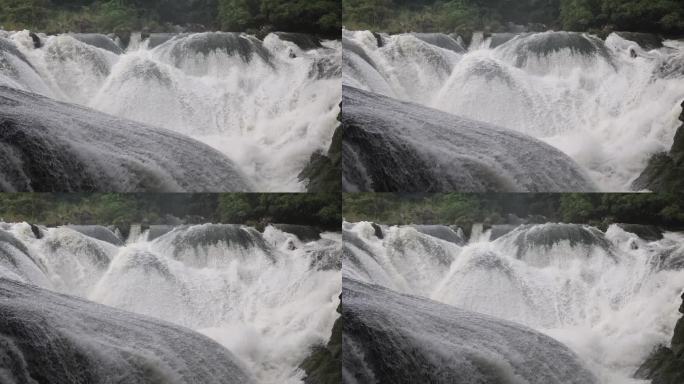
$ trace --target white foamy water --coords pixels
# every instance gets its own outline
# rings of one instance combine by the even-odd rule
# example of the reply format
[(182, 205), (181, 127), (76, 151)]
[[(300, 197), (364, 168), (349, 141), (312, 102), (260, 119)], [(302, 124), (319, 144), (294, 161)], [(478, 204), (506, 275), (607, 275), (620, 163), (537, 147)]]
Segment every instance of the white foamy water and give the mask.
[(343, 275), (356, 280), (378, 284), (399, 292), (423, 296), (455, 307), (489, 315), (523, 324), (548, 335), (570, 347), (603, 384), (641, 383), (631, 377), (657, 344), (669, 345), (678, 316), (679, 296), (684, 286), (684, 234), (667, 232), (662, 240), (645, 241), (613, 224), (605, 233), (593, 227), (575, 224), (546, 224), (521, 226), (492, 241), (479, 230), (471, 242), (456, 244), (428, 235), (408, 226), (383, 227), (384, 239), (377, 238), (369, 222), (345, 223)]
[(435, 108), (452, 114), (490, 123), (536, 137), (562, 150), (586, 170), (601, 189), (607, 191), (626, 191), (644, 168), (651, 154), (671, 148), (681, 109), (679, 105), (684, 98), (684, 51), (681, 41), (666, 41), (663, 48), (646, 51), (613, 33), (604, 41), (590, 35), (565, 32), (550, 32), (519, 35), (502, 43), (493, 37), (472, 44), (469, 50), (453, 48), (459, 44), (450, 35), (438, 34), (441, 40), (413, 34), (381, 35), (382, 47), (378, 46), (378, 38), (368, 31), (343, 31), (343, 84)]
[(298, 173), (304, 168), (313, 152), (328, 150), (336, 124), (340, 98), (340, 43), (335, 41), (324, 41), (320, 47), (299, 46), (270, 33), (262, 42), (250, 35), (235, 33), (205, 33), (170, 36), (160, 40), (134, 40), (124, 53), (104, 35), (90, 36), (93, 45), (82, 42), (70, 35), (41, 36), (43, 47), (35, 49), (28, 31), (6, 34), (0, 43), (0, 84), (41, 94), (59, 100), (86, 106), (106, 113), (178, 132), (212, 146), (234, 161), (260, 191), (303, 191), (305, 186), (297, 178)]
[(104, 227), (86, 228), (80, 231), (65, 227), (43, 229), (44, 237), (36, 240), (28, 224), (5, 224), (0, 231), (0, 277), (13, 279), (120, 309), (164, 320), (200, 332), (221, 344), (236, 356), (249, 373), (260, 383), (300, 383), (305, 374), (298, 367), (310, 353), (313, 346), (327, 343), (336, 318), (341, 284), (339, 267), (341, 240), (339, 233), (323, 233), (318, 241), (303, 242), (293, 235), (268, 226), (263, 234), (252, 228), (238, 225), (209, 224), (169, 228), (153, 236), (151, 231), (131, 233), (133, 241), (112, 243), (96, 239), (112, 237)]

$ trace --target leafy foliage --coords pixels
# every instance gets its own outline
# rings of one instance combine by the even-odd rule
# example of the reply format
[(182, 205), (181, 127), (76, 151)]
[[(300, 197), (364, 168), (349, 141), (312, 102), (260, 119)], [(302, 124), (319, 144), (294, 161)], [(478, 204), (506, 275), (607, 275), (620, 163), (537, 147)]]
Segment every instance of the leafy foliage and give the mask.
[(190, 26), (190, 29), (221, 29), (231, 31), (283, 31), (313, 33), (328, 36), (338, 36), (340, 32), (341, 5), (338, 0), (0, 0), (0, 27), (13, 30), (28, 29), (51, 33), (66, 32), (95, 32), (106, 33), (139, 30), (160, 31), (172, 31), (175, 25)]
[(414, 31), (429, 32), (455, 32), (465, 33), (475, 30), (481, 30), (495, 32), (502, 30), (505, 23), (510, 22), (517, 24), (534, 25), (532, 29), (555, 28), (580, 31), (607, 32), (613, 30), (622, 30), (640, 32), (653, 32), (677, 35), (684, 35), (684, 2), (676, 0), (418, 0), (343, 0), (343, 25), (351, 29), (368, 29), (393, 33)]
[(270, 223), (283, 223), (309, 225), (334, 230), (339, 230), (341, 219), (341, 201), (338, 194), (119, 194), (115, 193), (93, 194), (44, 194), (21, 193), (17, 194), (0, 194), (0, 221), (18, 222), (23, 221), (48, 225), (81, 224), (96, 224), (125, 226), (135, 223), (153, 224), (158, 223), (166, 223), (173, 220), (172, 216), (189, 223), (219, 222), (230, 223), (241, 223), (260, 226)]
[(339, 0), (219, 0), (219, 21), (222, 29), (233, 31), (241, 31), (253, 29), (261, 29), (318, 33), (330, 36), (336, 36), (340, 34), (340, 22), (341, 8)]
[(506, 215), (513, 214), (524, 219), (536, 216), (541, 220), (592, 224), (604, 228), (613, 223), (651, 224), (674, 228), (684, 228), (684, 208), (680, 194), (476, 194), (455, 193), (451, 194), (409, 194), (364, 193), (345, 195), (343, 203), (343, 218), (349, 221), (374, 221), (389, 224), (454, 224), (466, 227), (478, 221), (489, 224), (506, 223)]

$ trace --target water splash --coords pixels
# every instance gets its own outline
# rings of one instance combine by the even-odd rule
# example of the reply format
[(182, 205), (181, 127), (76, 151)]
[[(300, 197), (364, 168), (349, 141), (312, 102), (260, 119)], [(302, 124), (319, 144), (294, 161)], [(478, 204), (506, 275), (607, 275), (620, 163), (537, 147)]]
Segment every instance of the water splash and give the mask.
[[(630, 382), (632, 375), (656, 345), (669, 343), (677, 317), (678, 297), (684, 283), (684, 272), (682, 268), (684, 236), (680, 233), (666, 233), (661, 240), (647, 241), (612, 224), (606, 232), (585, 225), (552, 223), (518, 226), (491, 241), (476, 234), (468, 244), (459, 246), (416, 231), (410, 227), (392, 226), (383, 229), (384, 239), (376, 237), (369, 222), (345, 223), (345, 248), (343, 254), (343, 275), (357, 280), (381, 285), (400, 292), (423, 296), (457, 307), (521, 323), (554, 337), (574, 350), (603, 383), (616, 384)], [(411, 251), (411, 259), (406, 259), (407, 249)], [(471, 233), (485, 232), (476, 228)], [(423, 244), (431, 244), (433, 248), (425, 248)]]
[[(39, 285), (50, 290), (87, 299), (98, 303), (163, 320), (198, 331), (220, 343), (236, 355), (249, 372), (261, 383), (300, 383), (304, 373), (297, 367), (309, 354), (313, 346), (326, 343), (335, 320), (341, 286), (340, 269), (341, 236), (335, 233), (323, 233), (320, 240), (303, 241), (296, 236), (269, 226), (263, 234), (248, 226), (210, 224), (175, 227), (150, 241), (150, 230), (132, 232), (127, 242), (116, 245), (86, 235), (70, 227), (42, 228), (43, 237), (37, 240), (28, 224), (8, 224), (0, 232), (0, 276), (27, 283)], [(108, 236), (115, 234), (104, 227), (98, 227), (97, 233), (109, 232)], [(93, 234), (94, 228), (76, 228)], [(22, 263), (11, 263), (21, 256)]]
[(381, 35), (382, 47), (370, 31), (345, 31), (343, 84), (439, 109), (456, 115), (490, 123), (533, 136), (553, 145), (569, 155), (589, 173), (603, 191), (626, 191), (643, 169), (652, 154), (670, 149), (678, 125), (679, 105), (684, 97), (684, 73), (681, 69), (682, 47), (680, 42), (666, 40), (664, 48), (647, 51), (613, 33), (604, 41), (590, 35), (567, 32), (549, 32), (485, 38), (474, 36), (469, 51), (460, 53), (419, 40), (411, 34)]
[(44, 46), (35, 49), (28, 31), (21, 31), (0, 39), (0, 83), (147, 124), (176, 131), (212, 146), (237, 163), (256, 185), (256, 189), (264, 191), (303, 191), (304, 185), (296, 178), (314, 151), (328, 149), (336, 126), (340, 99), (339, 79), (341, 75), (340, 42), (326, 40), (316, 47), (300, 46), (274, 33), (261, 41), (252, 36), (239, 33), (207, 33), (171, 35), (161, 39), (157, 36), (130, 45), (126, 51), (118, 54), (97, 42), (109, 37), (101, 35), (90, 36), (74, 35), (41, 36)]

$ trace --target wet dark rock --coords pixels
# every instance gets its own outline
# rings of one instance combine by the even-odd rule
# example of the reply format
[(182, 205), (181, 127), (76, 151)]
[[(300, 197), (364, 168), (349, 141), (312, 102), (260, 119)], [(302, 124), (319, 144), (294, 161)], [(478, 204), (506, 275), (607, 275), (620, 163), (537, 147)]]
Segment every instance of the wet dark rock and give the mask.
[(515, 224), (496, 224), (491, 226), (490, 239), (492, 241), (497, 239), (516, 229), (519, 225)]
[[(677, 130), (674, 139), (673, 144), (669, 152), (663, 152), (654, 154), (650, 159), (645, 169), (632, 184), (632, 189), (637, 190), (642, 190), (646, 189), (655, 192), (681, 192), (684, 188), (684, 123)], [(684, 102), (682, 102), (682, 112), (679, 117), (680, 121), (684, 122)]]
[(556, 149), (526, 135), (411, 103), (401, 101), (348, 86), (343, 86), (342, 128), (344, 132), (342, 156), (342, 189), (346, 192), (374, 191), (379, 192), (478, 192), (493, 191), (502, 192), (525, 191), (591, 191), (596, 188), (574, 161)]
[(154, 240), (172, 231), (176, 226), (172, 225), (150, 225), (147, 239), (150, 241)]
[(663, 238), (663, 231), (657, 227), (653, 225), (634, 224), (624, 223), (619, 223), (616, 225), (625, 231), (632, 233), (638, 236), (642, 239), (649, 241), (655, 241), (659, 240)]
[(310, 50), (321, 48), (323, 47), (320, 40), (315, 36), (309, 34), (288, 32), (275, 32), (276, 35), (282, 40), (290, 42), (296, 45), (301, 49), (305, 51)]
[(534, 55), (538, 57), (543, 57), (562, 50), (568, 50), (576, 55), (588, 56), (600, 55), (608, 61), (612, 62), (610, 54), (603, 41), (597, 37), (576, 32), (556, 31), (552, 31), (526, 35), (514, 40), (510, 40), (506, 43), (502, 44), (499, 48), (503, 48), (510, 44), (515, 44), (516, 66), (521, 67), (525, 65), (530, 55)]
[(379, 239), (383, 239), (384, 237), (382, 229), (379, 225), (375, 223), (371, 223), (372, 228), (373, 226), (375, 236)]
[(176, 256), (184, 249), (213, 246), (223, 243), (229, 245), (237, 246), (244, 249), (255, 248), (259, 248), (263, 250), (269, 250), (268, 246), (259, 232), (252, 228), (234, 224), (205, 224), (190, 227), (177, 229), (174, 233), (177, 233), (171, 242), (174, 247), (174, 252)]
[(341, 187), (341, 164), (342, 154), (341, 156), (343, 136), (341, 126), (338, 126), (335, 130), (330, 147), (326, 155), (318, 152), (312, 154), (308, 164), (298, 175), (298, 179), (306, 183), (307, 192), (314, 193), (336, 193), (340, 191)]
[(168, 383), (189, 384), (193, 383), (224, 384), (253, 383), (253, 379), (245, 372), (235, 356), (222, 346), (203, 335), (169, 323), (73, 297), (56, 293), (33, 286), (0, 278), (0, 370), (3, 383), (41, 383), (60, 384), (109, 382), (114, 378), (129, 384)]
[(321, 231), (314, 227), (305, 225), (285, 224), (272, 224), (272, 226), (284, 232), (295, 235), (300, 241), (307, 242), (319, 240)]
[(174, 33), (151, 33), (149, 36), (147, 45), (150, 49), (161, 45), (177, 37), (188, 36), (184, 34)]
[(41, 229), (37, 226), (33, 224), (29, 224), (32, 232), (34, 234), (35, 238), (40, 239), (44, 236)]
[[(635, 378), (651, 380), (651, 384), (680, 384), (684, 382), (684, 317), (680, 317), (676, 324), (671, 342), (669, 348), (661, 345), (657, 347), (635, 373)], [(680, 313), (684, 314), (684, 301), (679, 309)], [(682, 298), (684, 300), (684, 295), (683, 293)]]
[[(304, 384), (338, 384), (341, 382), (342, 360), (342, 318), (341, 316), (335, 321), (328, 344), (314, 347), (309, 356), (304, 360), (300, 366), (306, 373)], [(341, 302), (336, 311), (341, 314)]]
[(567, 241), (571, 246), (578, 245), (597, 246), (609, 249), (611, 245), (602, 232), (595, 228), (578, 224), (554, 223), (548, 223), (539, 225), (525, 225), (513, 234), (516, 238), (516, 244), (522, 248), (529, 246), (549, 248), (562, 241)]
[(230, 55), (237, 55), (242, 58), (245, 62), (250, 62), (255, 55), (261, 58), (264, 62), (269, 63), (271, 55), (263, 46), (261, 41), (251, 36), (233, 32), (208, 32), (206, 33), (194, 34), (175, 39), (168, 43), (173, 44), (171, 50), (171, 55), (175, 60), (177, 65), (181, 63), (188, 55), (199, 54), (207, 55), (213, 52), (224, 52)]
[(125, 244), (113, 231), (108, 228), (103, 226), (93, 225), (68, 225), (67, 227), (85, 235), (89, 237), (109, 243), (118, 246)]
[[(414, 296), (405, 295), (377, 286), (343, 277), (342, 310), (342, 346), (343, 350), (342, 383), (449, 383), (470, 384), (523, 382), (531, 384), (594, 384), (598, 381), (582, 364), (577, 356), (561, 343), (521, 325)], [(515, 373), (512, 380), (509, 370)], [(500, 369), (504, 365), (510, 369)]]
[(36, 48), (37, 49), (42, 47), (43, 45), (40, 39), (40, 37), (33, 32), (30, 32), (29, 34), (33, 42), (34, 48)]
[(174, 280), (176, 279), (175, 275), (171, 272), (166, 264), (155, 254), (142, 250), (135, 249), (128, 252), (124, 257), (123, 265), (121, 268), (122, 272), (131, 271), (142, 272), (148, 275), (154, 275), (159, 276), (167, 280)]
[(382, 48), (384, 46), (384, 42), (383, 38), (381, 34), (376, 32), (372, 32), (372, 33), (376, 40), (376, 44), (378, 48)]
[(663, 38), (657, 34), (637, 32), (617, 31), (616, 34), (622, 38), (636, 43), (642, 48), (647, 51), (664, 47), (663, 46)]
[(60, 102), (38, 95), (0, 85), (0, 187), (0, 191), (18, 192), (82, 192), (105, 191), (109, 192), (236, 191), (249, 191), (248, 183), (235, 164), (222, 154), (207, 145), (173, 132), (118, 118), (83, 107)]
[(464, 245), (466, 243), (466, 239), (460, 234), (452, 228), (448, 226), (442, 225), (410, 225), (419, 232), (454, 244), (460, 245)]
[(458, 53), (465, 53), (466, 49), (460, 45), (457, 41), (448, 35), (439, 33), (413, 33), (412, 35), (420, 40), (432, 45), (445, 49)]
[(493, 33), (490, 39), (490, 42), (489, 47), (491, 48), (495, 48), (511, 40), (520, 34), (516, 33), (504, 32), (502, 33)]
[(87, 33), (79, 33), (75, 34), (71, 34), (72, 37), (79, 41), (92, 46), (109, 51), (118, 55), (123, 53), (123, 51), (119, 45), (109, 37), (105, 35), (101, 34)]

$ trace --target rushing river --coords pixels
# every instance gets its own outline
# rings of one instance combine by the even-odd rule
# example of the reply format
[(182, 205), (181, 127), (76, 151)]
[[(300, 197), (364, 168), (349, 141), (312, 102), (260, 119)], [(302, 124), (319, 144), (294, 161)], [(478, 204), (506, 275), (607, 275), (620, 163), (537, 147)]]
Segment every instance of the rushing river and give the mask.
[[(368, 31), (344, 31), (343, 36), (343, 85), (446, 112), (456, 120), (471, 119), (480, 123), (469, 123), (472, 130), (490, 131), (480, 127), (485, 123), (545, 142), (571, 157), (601, 191), (628, 191), (653, 153), (670, 150), (676, 129), (679, 125), (680, 104), (684, 98), (684, 47), (681, 41), (665, 41), (663, 47), (642, 47), (613, 33), (603, 40), (591, 35), (571, 32), (552, 32), (521, 34), (495, 34), (487, 39), (477, 33), (467, 48), (459, 37), (443, 34), (374, 34)], [(463, 139), (470, 148), (463, 157), (497, 156), (502, 163), (514, 160), (509, 154), (491, 154), (489, 143)], [(433, 142), (424, 142), (423, 151), (451, 151)], [(427, 119), (426, 136), (431, 137), (430, 123), (440, 124), (444, 118), (438, 114), (436, 122)], [(511, 177), (507, 171), (491, 166), (497, 178)], [(403, 119), (405, 124), (412, 124), (414, 130), (421, 132), (421, 123), (409, 121), (410, 116)], [(569, 185), (568, 189), (586, 191), (591, 189)], [(540, 171), (531, 166), (526, 172), (534, 174)], [(510, 186), (498, 190), (521, 190)], [(382, 106), (378, 106), (378, 117), (383, 115)], [(454, 132), (455, 140), (462, 136), (460, 132)], [(531, 145), (525, 153), (535, 153)], [(492, 133), (494, 139), (502, 135)]]
[[(669, 344), (678, 316), (679, 297), (684, 281), (684, 234), (666, 232), (661, 239), (644, 239), (613, 224), (604, 232), (587, 225), (554, 223), (514, 226), (496, 226), (486, 230), (475, 224), (468, 240), (459, 228), (443, 226), (374, 226), (369, 222), (345, 223), (343, 265), (345, 310), (348, 297), (353, 304), (350, 318), (394, 341), (382, 347), (389, 353), (405, 356), (408, 368), (415, 363), (411, 350), (420, 350), (424, 367), (448, 366), (466, 371), (464, 382), (482, 382), (482, 378), (504, 383), (567, 383), (571, 382), (613, 384), (642, 383), (631, 377), (658, 344)], [(380, 367), (388, 367), (373, 359), (374, 348), (364, 349), (358, 326), (352, 332), (348, 348)], [(392, 320), (383, 328), (372, 318), (379, 313)], [(439, 381), (443, 372), (436, 370), (432, 377), (426, 367), (427, 377)], [(366, 371), (378, 375), (384, 371), (370, 367)], [(543, 358), (533, 356), (539, 350), (546, 351)], [(559, 343), (549, 342), (547, 335)]]
[[(212, 147), (233, 163), (245, 182), (216, 186), (210, 184), (188, 187), (182, 180), (156, 189), (181, 191), (204, 190), (234, 191), (247, 190), (270, 191), (303, 191), (305, 186), (297, 177), (315, 151), (328, 151), (339, 113), (341, 65), (339, 41), (319, 41), (309, 35), (271, 33), (262, 40), (242, 33), (155, 34), (144, 39), (135, 34), (125, 49), (105, 35), (67, 34), (52, 36), (37, 35), (41, 46), (36, 45), (28, 31), (16, 32), (0, 31), (0, 86), (42, 95), (54, 100), (74, 104), (138, 123), (138, 131), (147, 131), (152, 127), (169, 130)], [(57, 123), (82, 118), (101, 128), (110, 128), (111, 124), (92, 118), (86, 110), (57, 119)], [(119, 141), (105, 136), (87, 146), (107, 153), (107, 146)], [(186, 149), (176, 142), (164, 150), (169, 153)], [(33, 112), (39, 114), (44, 107), (37, 101)], [(194, 149), (195, 153), (212, 151)], [(85, 151), (80, 144), (78, 155)], [(4, 94), (5, 101), (14, 98)], [(61, 145), (51, 150), (64, 150)]]

